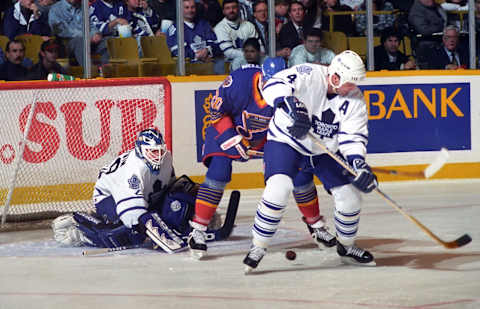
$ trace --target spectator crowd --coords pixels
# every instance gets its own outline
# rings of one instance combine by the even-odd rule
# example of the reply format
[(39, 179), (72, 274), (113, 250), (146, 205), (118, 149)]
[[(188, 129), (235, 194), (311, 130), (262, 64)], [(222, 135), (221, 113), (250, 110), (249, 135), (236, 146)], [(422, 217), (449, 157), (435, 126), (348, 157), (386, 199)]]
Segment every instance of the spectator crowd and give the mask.
[[(183, 0), (185, 55), (191, 63), (214, 63), (214, 74), (223, 74), (249, 63), (261, 64), (268, 50), (269, 42), (275, 40), (277, 56), (283, 57), (290, 66), (307, 62), (328, 65), (335, 54), (324, 40), (324, 34), (331, 31), (344, 33), (346, 37), (365, 36), (367, 27), (365, 0), (275, 0), (275, 38), (270, 37), (268, 29), (268, 0)], [(68, 65), (82, 65), (85, 40), (90, 42), (90, 47), (96, 66), (108, 64), (110, 58), (106, 40), (117, 37), (133, 37), (137, 39), (139, 55), (142, 57), (141, 36), (155, 36), (164, 38), (173, 58), (178, 56), (176, 8), (176, 0), (90, 0), (89, 40), (83, 39), (82, 10), (82, 0), (4, 0), (0, 6), (1, 15), (0, 34), (9, 39), (0, 48), (0, 80), (15, 80), (45, 79), (49, 72), (67, 73)], [(467, 24), (462, 12), (468, 11), (468, 0), (373, 0), (374, 15), (373, 19), (374, 35), (379, 38), (380, 44), (374, 48), (375, 70), (442, 69), (469, 68)], [(26, 35), (33, 35), (44, 40), (38, 49), (29, 53), (39, 54), (37, 64), (25, 57), (26, 47), (22, 38)], [(476, 0), (476, 29), (480, 31), (480, 0)], [(406, 44), (405, 37), (410, 38), (412, 54), (405, 54), (405, 49), (401, 50), (399, 46)], [(58, 62), (59, 57), (68, 59), (67, 66)]]

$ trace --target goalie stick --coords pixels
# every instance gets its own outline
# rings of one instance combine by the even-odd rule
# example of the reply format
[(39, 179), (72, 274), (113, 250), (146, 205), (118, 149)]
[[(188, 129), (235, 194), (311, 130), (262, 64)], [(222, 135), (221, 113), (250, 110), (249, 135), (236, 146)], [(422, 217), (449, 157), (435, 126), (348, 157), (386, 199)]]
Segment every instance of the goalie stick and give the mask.
[(384, 173), (393, 175), (404, 176), (419, 178), (428, 179), (440, 170), (448, 160), (449, 156), (448, 150), (446, 148), (442, 148), (439, 153), (435, 158), (423, 171), (413, 172), (406, 171), (402, 171), (391, 169), (372, 167), (372, 171), (380, 173)]
[(134, 245), (132, 246), (125, 246), (110, 248), (86, 249), (88, 250), (81, 251), (83, 256), (88, 256), (104, 254), (112, 252), (121, 251), (130, 249), (143, 248), (146, 246), (142, 245)]
[[(411, 215), (406, 212), (399, 204), (392, 199), (385, 193), (377, 187), (375, 190), (386, 202), (405, 217), (411, 221), (416, 225), (431, 238), (444, 247), (448, 249), (453, 249), (461, 247), (471, 242), (471, 238), (467, 233), (455, 240), (447, 242), (441, 239), (437, 236), (424, 225)], [(356, 171), (342, 158), (328, 149), (327, 147), (317, 140), (315, 136), (311, 133), (309, 133), (310, 137), (313, 139), (314, 143), (318, 145), (322, 150), (336, 161), (350, 173), (354, 176), (358, 176), (357, 175)]]
[[(240, 193), (237, 189), (231, 192), (227, 209), (224, 222), (221, 228), (217, 230), (206, 230), (207, 237), (207, 241), (214, 241), (225, 240), (230, 236), (234, 226), (234, 223), (238, 209), (240, 197)], [(89, 249), (82, 251), (82, 256), (89, 256), (105, 254), (118, 251), (141, 248), (145, 248), (145, 245), (141, 244), (140, 245), (126, 246), (111, 248), (107, 248)], [(187, 235), (185, 239), (189, 237)]]

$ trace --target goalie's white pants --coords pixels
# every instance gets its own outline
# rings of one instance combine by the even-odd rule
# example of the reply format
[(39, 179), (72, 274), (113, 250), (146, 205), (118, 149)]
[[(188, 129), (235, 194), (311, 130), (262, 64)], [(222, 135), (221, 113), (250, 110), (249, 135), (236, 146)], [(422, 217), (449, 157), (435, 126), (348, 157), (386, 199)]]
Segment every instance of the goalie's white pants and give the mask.
[(267, 180), (265, 189), (263, 193), (261, 201), (259, 202), (252, 231), (253, 239), (253, 244), (258, 247), (267, 248), (271, 239), (275, 233), (282, 218), (287, 204), (289, 196), (293, 189), (293, 181), (289, 176), (282, 174), (277, 174), (272, 176)]

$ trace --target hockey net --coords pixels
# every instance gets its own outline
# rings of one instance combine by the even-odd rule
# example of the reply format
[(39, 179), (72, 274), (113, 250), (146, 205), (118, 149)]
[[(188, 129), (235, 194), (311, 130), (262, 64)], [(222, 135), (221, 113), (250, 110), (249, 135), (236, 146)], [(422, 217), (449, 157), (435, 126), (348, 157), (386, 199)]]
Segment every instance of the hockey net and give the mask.
[(27, 226), (35, 221), (55, 218), (61, 214), (76, 211), (87, 211), (93, 206), (91, 200), (93, 187), (101, 167), (112, 161), (120, 154), (133, 148), (138, 131), (153, 126), (160, 129), (171, 151), (171, 88), (167, 78), (145, 78), (73, 81), (69, 82), (38, 82), (6, 83), (0, 84), (0, 111), (2, 139), (0, 147), (0, 212), (3, 230), (11, 223), (27, 222), (22, 225)]

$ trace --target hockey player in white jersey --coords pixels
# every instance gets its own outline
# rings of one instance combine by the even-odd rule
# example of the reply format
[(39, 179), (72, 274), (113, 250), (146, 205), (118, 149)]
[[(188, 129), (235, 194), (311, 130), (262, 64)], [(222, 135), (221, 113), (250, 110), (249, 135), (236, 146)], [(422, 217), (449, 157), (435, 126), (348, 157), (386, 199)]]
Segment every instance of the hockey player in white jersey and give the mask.
[[(140, 132), (135, 143), (135, 148), (120, 155), (112, 162), (101, 169), (94, 187), (93, 200), (95, 211), (90, 213), (78, 212), (56, 218), (52, 224), (55, 239), (63, 245), (80, 246), (91, 246), (112, 248), (126, 246), (141, 246), (148, 236), (154, 247), (169, 253), (181, 251), (187, 247), (185, 239), (190, 232), (188, 222), (193, 214), (193, 207), (198, 186), (186, 176), (176, 179), (172, 161), (172, 154), (168, 151), (161, 134), (158, 130), (151, 128)], [(217, 234), (214, 230), (209, 239), (217, 241), (228, 233)]]
[[(252, 232), (253, 236), (252, 245), (244, 261), (246, 274), (256, 267), (265, 254), (270, 241), (277, 229), (287, 204), (289, 195), (292, 190), (298, 206), (311, 233), (319, 247), (330, 247), (337, 246), (337, 252), (344, 262), (352, 264), (375, 265), (373, 256), (366, 250), (356, 247), (354, 241), (357, 233), (361, 206), (361, 192), (369, 193), (377, 186), (376, 177), (365, 161), (368, 132), (367, 124), (368, 118), (366, 106), (361, 92), (355, 84), (366, 76), (364, 65), (360, 57), (352, 51), (345, 51), (335, 57), (329, 67), (313, 64), (304, 64), (295, 66), (274, 75), (263, 88), (263, 94), (267, 103), (275, 108), (274, 116), (270, 122), (264, 154), (266, 188), (259, 203)], [(333, 195), (335, 206), (335, 220), (336, 238), (327, 231), (324, 220), (319, 211), (317, 193), (313, 180), (313, 175), (317, 176), (322, 182), (326, 190)], [(318, 141), (347, 160), (356, 171), (358, 177), (350, 177), (346, 171), (317, 145), (314, 140)]]

